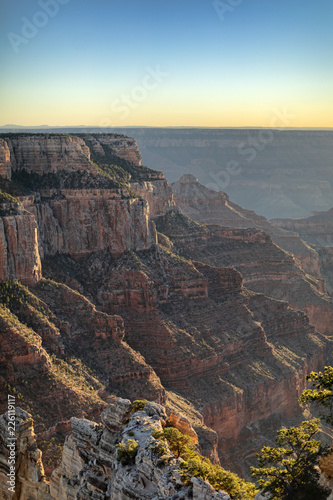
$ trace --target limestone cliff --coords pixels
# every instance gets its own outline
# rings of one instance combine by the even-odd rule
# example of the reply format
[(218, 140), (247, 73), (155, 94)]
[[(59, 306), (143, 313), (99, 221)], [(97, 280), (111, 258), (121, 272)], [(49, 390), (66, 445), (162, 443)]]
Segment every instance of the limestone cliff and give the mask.
[[(86, 136), (86, 143), (82, 137), (51, 134), (11, 134), (2, 141), (4, 156), (10, 163), (15, 184), (29, 190), (25, 196), (21, 196), (22, 203), (29, 212), (34, 214), (38, 225), (39, 241), (39, 249), (42, 257), (59, 253), (67, 253), (77, 257), (95, 251), (106, 249), (114, 254), (119, 254), (127, 249), (140, 249), (149, 248), (152, 243), (157, 242), (154, 227), (149, 220), (149, 205), (144, 200), (132, 196), (128, 191), (130, 178), (137, 178), (145, 184), (145, 179), (157, 177), (164, 190), (168, 189), (163, 175), (140, 166), (141, 157), (134, 139), (115, 134), (99, 136), (97, 141), (94, 136)], [(98, 164), (103, 154), (105, 163)], [(118, 162), (121, 166), (113, 165)]]
[(0, 139), (0, 177), (5, 177), (3, 178), (10, 179), (11, 177), (11, 170), (10, 155), (10, 151), (7, 143), (2, 139)]
[[(16, 499), (53, 500), (49, 493), (49, 486), (45, 479), (44, 471), (41, 452), (37, 446), (31, 415), (17, 407), (15, 413), (15, 426), (16, 440), (11, 439), (9, 432), (9, 423), (10, 419), (8, 413), (6, 413), (0, 417), (0, 495), (2, 500), (9, 500)], [(9, 478), (10, 466), (8, 462), (14, 455), (15, 463), (14, 474)], [(9, 443), (12, 447), (12, 455), (9, 447)]]

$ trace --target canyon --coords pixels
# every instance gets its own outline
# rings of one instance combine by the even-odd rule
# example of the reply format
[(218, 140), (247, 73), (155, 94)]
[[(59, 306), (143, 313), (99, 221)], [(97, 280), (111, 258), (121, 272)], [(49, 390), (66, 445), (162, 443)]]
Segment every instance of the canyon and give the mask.
[[(260, 447), (271, 442), (277, 428), (284, 423), (297, 422), (302, 416), (297, 400), (305, 386), (307, 374), (331, 362), (331, 344), (333, 308), (322, 274), (317, 250), (307, 245), (298, 235), (272, 225), (265, 219), (232, 203), (226, 194), (207, 191), (188, 175), (171, 188), (162, 173), (142, 166), (141, 154), (134, 139), (118, 134), (19, 134), (2, 134), (0, 142), (1, 201), (0, 223), (1, 301), (0, 318), (2, 327), (0, 369), (1, 395), (13, 390), (28, 405), (22, 409), (39, 416), (35, 423), (37, 437), (48, 435), (47, 430), (73, 417), (94, 419), (97, 427), (111, 395), (130, 399), (147, 398), (183, 416), (176, 419), (188, 421), (198, 438), (200, 450), (213, 461), (246, 477)], [(0, 410), (4, 414), (7, 400), (1, 397)], [(67, 458), (62, 470), (65, 477), (70, 465)]]

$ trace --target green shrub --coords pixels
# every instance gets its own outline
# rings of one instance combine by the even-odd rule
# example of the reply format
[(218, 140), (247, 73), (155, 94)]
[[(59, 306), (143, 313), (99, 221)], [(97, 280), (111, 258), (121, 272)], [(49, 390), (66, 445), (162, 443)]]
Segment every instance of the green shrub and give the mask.
[(165, 445), (162, 441), (158, 441), (156, 444), (156, 445), (150, 447), (151, 451), (156, 455), (159, 456), (165, 455), (167, 453), (167, 449)]
[(128, 439), (126, 443), (122, 441), (122, 442), (117, 445), (117, 460), (121, 462), (122, 465), (127, 465), (134, 464), (137, 453), (139, 448), (139, 444), (136, 440), (130, 439)]
[(134, 412), (143, 410), (143, 409), (145, 405), (148, 401), (145, 399), (141, 400), (137, 400), (133, 401), (131, 406), (131, 410), (134, 411)]

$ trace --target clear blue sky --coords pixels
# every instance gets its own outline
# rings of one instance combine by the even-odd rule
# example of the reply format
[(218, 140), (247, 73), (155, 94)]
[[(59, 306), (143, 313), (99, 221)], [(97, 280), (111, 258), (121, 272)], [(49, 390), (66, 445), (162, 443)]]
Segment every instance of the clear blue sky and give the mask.
[(0, 47), (2, 75), (1, 82), (0, 125), (11, 123), (26, 125), (80, 125), (233, 126), (269, 126), (280, 113), (288, 113), (288, 126), (333, 126), (333, 0), (217, 0), (219, 13), (211, 0), (36, 0), (11, 0), (1, 4), (1, 36)]

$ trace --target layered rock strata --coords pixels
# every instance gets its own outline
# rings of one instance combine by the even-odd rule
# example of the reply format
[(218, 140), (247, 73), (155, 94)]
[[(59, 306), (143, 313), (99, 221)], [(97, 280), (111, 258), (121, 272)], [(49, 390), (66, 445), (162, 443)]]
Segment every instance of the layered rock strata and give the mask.
[(7, 142), (2, 139), (0, 139), (0, 176), (5, 178), (6, 179), (10, 179), (11, 177), (11, 168), (10, 155), (10, 151)]
[[(13, 440), (9, 431), (11, 418), (7, 412), (0, 417), (0, 495), (2, 500), (7, 500), (20, 499), (25, 500), (29, 499), (34, 500), (53, 500), (49, 493), (49, 486), (45, 478), (41, 451), (38, 449), (31, 415), (17, 407), (15, 413), (15, 429), (16, 439)], [(10, 470), (12, 465), (15, 470)]]
[[(58, 257), (58, 268), (53, 268), (53, 273), (62, 268), (70, 269), (69, 279), (76, 279), (85, 293), (93, 295), (99, 307), (112, 314), (119, 314), (124, 320), (127, 341), (132, 348), (141, 353), (159, 376), (164, 387), (190, 400), (194, 405), (201, 408), (202, 422), (217, 432), (219, 455), (222, 465), (244, 473), (243, 463), (253, 460), (260, 444), (264, 444), (272, 414), (276, 414), (278, 422), (298, 414), (297, 398), (305, 386), (305, 376), (310, 370), (322, 366), (327, 340), (316, 333), (305, 314), (291, 309), (286, 302), (277, 301), (248, 291), (242, 287), (242, 277), (236, 270), (187, 261), (157, 246), (148, 251), (128, 252), (117, 258), (108, 260), (101, 255), (91, 256), (81, 263)], [(103, 261), (103, 268), (96, 275), (96, 267)], [(51, 266), (46, 262), (46, 271), (51, 272)], [(260, 241), (269, 237), (259, 234)]]
[(236, 229), (228, 227), (201, 225), (178, 213), (169, 212), (167, 215), (156, 220), (157, 230), (170, 238), (174, 245), (174, 250), (187, 259), (194, 259), (216, 267), (221, 266), (235, 267), (242, 275), (247, 288), (279, 300), (286, 300), (293, 306), (306, 312), (315, 328), (322, 333), (331, 334), (333, 321), (333, 304), (332, 299), (326, 292), (324, 281), (307, 274), (297, 266), (292, 256), (284, 251), (273, 243), (271, 237), (262, 231), (254, 229)]

